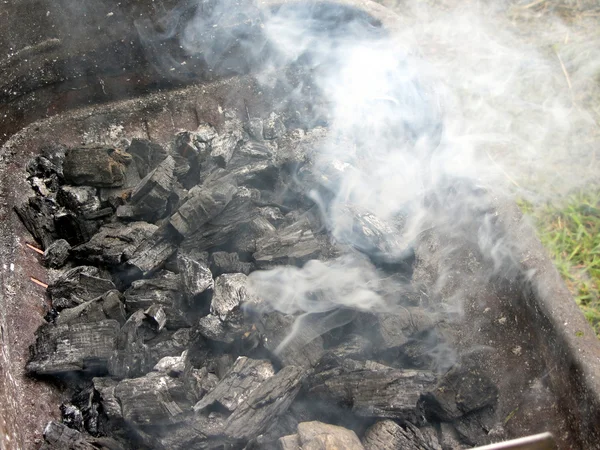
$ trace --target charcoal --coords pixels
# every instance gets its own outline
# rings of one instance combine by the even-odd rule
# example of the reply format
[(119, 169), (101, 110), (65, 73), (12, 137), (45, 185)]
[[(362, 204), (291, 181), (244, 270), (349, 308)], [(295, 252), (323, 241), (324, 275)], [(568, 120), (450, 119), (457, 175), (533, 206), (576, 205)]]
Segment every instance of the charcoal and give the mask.
[[(30, 177), (29, 180), (31, 186), (36, 193), (43, 197), (47, 197), (52, 196), (52, 192), (49, 188), (46, 181), (40, 178), (36, 177)], [(48, 180), (52, 189), (55, 188), (51, 185), (52, 181)], [(57, 191), (59, 186), (56, 186)]]
[(177, 265), (179, 272), (183, 289), (188, 305), (192, 306), (198, 301), (201, 294), (208, 290), (212, 290), (214, 286), (214, 281), (211, 273), (206, 264), (197, 261), (182, 254), (178, 254), (177, 259)]
[(270, 206), (264, 206), (258, 208), (260, 216), (268, 220), (273, 226), (279, 227), (283, 223), (285, 218), (281, 211), (280, 207)]
[[(324, 345), (322, 337), (312, 328), (310, 323), (305, 323), (306, 326), (294, 327), (294, 323), (297, 318), (277, 312), (272, 312), (262, 316), (257, 324), (262, 336), (263, 346), (270, 351), (274, 352), (283, 365), (292, 365), (307, 368), (315, 366), (322, 356), (324, 352), (323, 347)], [(293, 328), (296, 332), (293, 338), (288, 340), (288, 337)], [(278, 347), (286, 340), (286, 345), (281, 349)]]
[(276, 113), (271, 113), (269, 117), (263, 122), (263, 134), (264, 138), (269, 140), (276, 139), (284, 135), (286, 131), (285, 126), (282, 121)]
[(185, 419), (184, 412), (190, 409), (194, 401), (193, 397), (189, 397), (184, 388), (182, 381), (157, 372), (151, 372), (143, 377), (123, 380), (115, 387), (114, 394), (121, 406), (123, 417), (127, 423), (140, 427), (152, 427), (176, 423)]
[(113, 208), (109, 207), (105, 207), (96, 211), (88, 212), (84, 213), (83, 218), (86, 220), (96, 220), (100, 219), (107, 218), (113, 214)]
[(278, 164), (294, 167), (307, 162), (312, 154), (323, 144), (327, 136), (327, 130), (322, 127), (317, 127), (307, 131), (300, 129), (296, 129), (289, 132), (277, 140), (278, 144), (278, 150), (277, 154)]
[(145, 277), (163, 266), (167, 259), (177, 251), (177, 242), (176, 231), (167, 224), (160, 227), (149, 237), (143, 240), (141, 244), (136, 248), (131, 257), (127, 262), (127, 266), (132, 273), (137, 272)]
[(61, 180), (63, 176), (62, 168), (65, 156), (66, 148), (60, 145), (52, 144), (41, 149), (41, 154), (36, 156), (29, 161), (26, 168), (27, 172), (32, 176), (36, 176), (42, 178), (49, 178), (53, 176), (58, 176)]
[(309, 395), (330, 400), (340, 405), (349, 405), (355, 414), (362, 417), (373, 417), (406, 420), (417, 424), (421, 420), (422, 412), (417, 404), (420, 394), (429, 391), (435, 384), (435, 377), (431, 371), (405, 370), (395, 369), (369, 361), (357, 361), (346, 359), (341, 366), (325, 370), (314, 375), (310, 381)]
[(244, 262), (240, 261), (238, 253), (215, 252), (210, 255), (210, 269), (213, 275), (216, 277), (223, 274), (236, 273), (242, 273), (247, 275), (253, 270), (253, 263)]
[(175, 146), (177, 152), (194, 164), (200, 164), (207, 158), (210, 153), (210, 145), (212, 140), (217, 136), (217, 132), (209, 125), (203, 124), (195, 131), (183, 131), (176, 134), (175, 139)]
[(108, 147), (81, 147), (67, 149), (63, 166), (63, 170), (64, 176), (67, 181), (76, 185), (85, 185), (99, 187), (117, 187), (123, 185), (125, 178), (126, 165), (130, 163), (132, 159), (129, 154), (114, 148)]
[(407, 343), (411, 337), (430, 329), (435, 325), (434, 317), (434, 313), (421, 308), (413, 307), (399, 309), (395, 314), (377, 314), (377, 328), (381, 337), (381, 344), (384, 349), (399, 347)]
[(179, 356), (169, 356), (161, 358), (156, 364), (153, 368), (153, 371), (158, 372), (164, 373), (172, 377), (176, 378), (182, 376), (185, 370), (185, 360), (187, 356), (187, 349)]
[(244, 304), (256, 306), (260, 303), (259, 299), (249, 294), (246, 287), (248, 282), (247, 276), (239, 272), (234, 274), (224, 274), (218, 277), (215, 281), (214, 294), (211, 303), (210, 312), (225, 321), (227, 316)]
[(48, 286), (47, 291), (52, 301), (52, 305), (55, 309), (59, 310), (81, 304), (101, 296), (108, 291), (116, 289), (115, 285), (111, 280), (104, 278), (98, 268), (91, 266), (79, 266), (68, 270), (63, 273), (53, 282)]
[(259, 268), (265, 268), (275, 264), (297, 265), (301, 265), (311, 259), (317, 259), (322, 252), (323, 246), (315, 237), (312, 231), (308, 220), (305, 219), (287, 227), (279, 230), (274, 236), (266, 236), (258, 240), (257, 244), (257, 250), (253, 256)]
[(166, 323), (167, 317), (163, 307), (157, 304), (154, 304), (148, 308), (145, 312), (146, 317), (151, 321), (154, 328), (159, 333), (164, 327)]
[(162, 217), (166, 212), (167, 203), (171, 194), (171, 189), (173, 181), (173, 173), (175, 162), (172, 157), (168, 156), (153, 170), (145, 177), (140, 182), (133, 191), (127, 205), (117, 208), (117, 217), (124, 217), (123, 209), (128, 206), (128, 214), (126, 215), (128, 219), (142, 219), (153, 222)]
[(198, 330), (200, 334), (209, 340), (227, 344), (231, 344), (248, 332), (246, 328), (243, 325), (243, 318), (241, 313), (237, 312), (229, 315), (225, 320), (220, 319), (217, 315), (209, 314), (201, 318), (198, 322)]
[(252, 138), (259, 141), (263, 139), (263, 120), (259, 118), (250, 118), (244, 125), (244, 129), (248, 134)]
[(240, 232), (246, 223), (250, 222), (256, 217), (257, 212), (253, 205), (253, 201), (261, 195), (257, 190), (240, 187), (224, 210), (207, 224), (185, 239), (182, 243), (181, 248), (184, 252), (197, 251), (204, 251), (223, 244), (240, 236)]
[(70, 255), (71, 246), (65, 239), (60, 239), (55, 241), (45, 249), (43, 257), (44, 263), (49, 267), (55, 269), (61, 268), (66, 262)]
[(139, 175), (140, 180), (145, 177), (154, 169), (167, 157), (168, 153), (161, 145), (142, 139), (137, 139), (132, 139), (127, 151), (131, 156)]
[(127, 165), (125, 170), (123, 183), (118, 187), (105, 187), (99, 188), (99, 197), (102, 204), (107, 205), (113, 210), (124, 204), (141, 180), (137, 169), (134, 163)]
[(58, 237), (54, 221), (54, 215), (58, 210), (58, 205), (52, 199), (36, 196), (30, 198), (25, 202), (15, 207), (15, 211), (27, 229), (35, 239), (35, 240), (41, 244), (44, 249), (51, 245), (54, 240)]
[(236, 191), (236, 187), (228, 183), (219, 183), (211, 187), (197, 186), (190, 190), (187, 198), (179, 209), (170, 219), (170, 224), (184, 237), (190, 236), (193, 232), (197, 230), (223, 211), (232, 198)]
[(100, 432), (100, 405), (95, 397), (95, 392), (92, 385), (88, 385), (83, 388), (78, 390), (71, 398), (71, 402), (63, 404), (61, 408), (63, 415), (63, 423), (65, 415), (74, 419), (78, 422), (81, 417), (80, 428), (76, 428), (82, 431), (86, 431), (92, 435), (97, 436)]
[(164, 357), (182, 355), (180, 354), (189, 347), (192, 341), (193, 335), (191, 328), (183, 328), (175, 331), (171, 331), (164, 329), (156, 336), (145, 342), (147, 349), (148, 363), (153, 366)]
[(365, 450), (394, 450), (398, 449), (415, 450), (442, 450), (436, 438), (432, 439), (432, 436), (421, 433), (421, 430), (409, 422), (402, 426), (391, 420), (384, 420), (376, 423), (367, 429), (362, 440)]
[(64, 403), (60, 405), (61, 417), (61, 421), (70, 428), (80, 431), (84, 431), (84, 423), (83, 414), (80, 409), (70, 403)]
[(279, 173), (279, 169), (275, 164), (275, 144), (268, 142), (263, 142), (249, 141), (237, 148), (227, 166), (228, 171), (232, 174), (237, 183), (241, 185), (248, 185), (265, 189), (273, 189)]
[(91, 239), (101, 226), (100, 222), (92, 220), (87, 220), (84, 216), (76, 214), (64, 209), (60, 209), (54, 216), (55, 229), (58, 237), (67, 240), (71, 246), (75, 246), (86, 242)]
[(233, 238), (232, 243), (233, 248), (240, 252), (251, 253), (255, 253), (257, 250), (257, 243), (262, 237), (269, 236), (276, 234), (276, 229), (265, 217), (258, 216), (242, 226), (238, 231)]
[(232, 439), (241, 440), (249, 440), (257, 436), (264, 431), (279, 417), (285, 413), (299, 392), (304, 375), (304, 370), (294, 366), (287, 366), (264, 382), (243, 401), (237, 407), (228, 419), (225, 427), (224, 434)]
[(230, 160), (236, 148), (242, 142), (243, 129), (240, 121), (236, 119), (232, 119), (227, 121), (223, 126), (222, 132), (217, 136), (212, 139), (211, 146), (210, 161), (220, 167), (225, 167)]
[(439, 421), (450, 422), (461, 417), (466, 414), (488, 406), (495, 406), (498, 394), (498, 388), (487, 376), (471, 365), (457, 365), (447, 372), (435, 388), (423, 394), (420, 402), (429, 416)]
[(97, 264), (113, 266), (117, 266), (130, 259), (133, 255), (135, 250), (159, 228), (155, 225), (144, 222), (133, 222), (128, 224), (124, 224), (116, 222), (102, 226), (96, 234), (87, 242), (72, 249), (72, 254), (76, 259), (93, 264)]
[(441, 446), (444, 450), (460, 450), (466, 447), (461, 444), (461, 442), (456, 430), (452, 424), (446, 423), (440, 423), (439, 441)]
[(370, 340), (363, 336), (355, 334), (351, 334), (344, 336), (344, 340), (337, 346), (327, 349), (327, 352), (323, 356), (324, 359), (335, 359), (337, 362), (347, 358), (354, 359), (359, 359), (369, 353), (372, 348), (372, 344)]
[(92, 379), (93, 387), (99, 398), (104, 413), (110, 421), (117, 421), (123, 418), (121, 406), (115, 394), (115, 389), (119, 382), (110, 378), (100, 377), (96, 377)]
[(68, 209), (72, 212), (80, 214), (92, 213), (99, 210), (101, 207), (100, 199), (98, 198), (96, 188), (88, 186), (75, 186), (65, 185), (60, 187), (57, 194), (57, 202), (62, 206)]
[(36, 333), (36, 341), (31, 350), (32, 357), (27, 366), (27, 371), (40, 375), (55, 375), (73, 371), (94, 372), (106, 372), (109, 357), (116, 347), (117, 336), (120, 326), (116, 320), (104, 320), (99, 322), (89, 323), (80, 323), (60, 325), (46, 324), (41, 326)]
[(151, 448), (159, 448), (167, 450), (208, 449), (221, 449), (230, 447), (228, 440), (223, 435), (226, 418), (222, 413), (213, 412), (208, 415), (198, 414), (193, 414), (186, 416), (185, 420), (178, 424), (168, 427), (164, 427), (158, 439), (160, 447), (155, 445)]
[(295, 434), (282, 437), (278, 440), (278, 448), (281, 450), (303, 450), (300, 443), (299, 434)]
[(491, 439), (490, 432), (498, 425), (496, 422), (493, 408), (487, 406), (486, 408), (467, 414), (453, 422), (457, 435), (462, 443), (471, 446), (483, 445), (488, 444)]
[(181, 289), (180, 276), (174, 273), (166, 271), (161, 271), (152, 278), (139, 280), (134, 281), (124, 294), (126, 307), (129, 312), (133, 312), (142, 309), (146, 310), (154, 305), (162, 307), (166, 316), (166, 327), (169, 329), (176, 329), (191, 326), (190, 321), (184, 310), (184, 300)]
[(116, 320), (122, 325), (125, 323), (126, 319), (125, 309), (119, 291), (112, 290), (107, 292), (100, 297), (86, 302), (71, 308), (65, 309), (57, 318), (55, 322), (57, 325), (81, 323), (89, 323), (98, 321), (111, 319)]
[(198, 412), (216, 404), (230, 412), (235, 411), (238, 406), (244, 401), (266, 380), (274, 375), (273, 365), (268, 361), (264, 360), (255, 360), (244, 357), (239, 357), (229, 371), (214, 389), (203, 398), (194, 406), (194, 410)]
[(334, 448), (353, 450), (365, 450), (356, 434), (352, 431), (345, 428), (320, 422), (313, 421), (311, 422), (303, 422), (298, 425), (298, 436), (302, 449), (327, 450)]
[(97, 447), (86, 441), (86, 440), (83, 434), (76, 430), (68, 427), (64, 424), (52, 421), (48, 423), (44, 430), (43, 434), (45, 442), (40, 448), (40, 450), (97, 450)]

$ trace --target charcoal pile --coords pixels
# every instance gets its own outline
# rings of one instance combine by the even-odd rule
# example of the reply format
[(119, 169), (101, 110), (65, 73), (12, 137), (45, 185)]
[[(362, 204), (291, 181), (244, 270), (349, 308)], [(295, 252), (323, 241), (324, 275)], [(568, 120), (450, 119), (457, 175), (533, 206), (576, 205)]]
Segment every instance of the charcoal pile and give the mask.
[[(397, 243), (401, 225), (380, 220), (370, 212), (348, 207), (355, 239), (334, 239), (313, 192), (318, 191), (322, 199), (331, 198), (336, 172), (321, 173), (311, 164), (312, 153), (328, 133), (325, 128), (293, 129), (284, 116), (273, 115), (244, 122), (229, 114), (219, 132), (208, 124), (176, 134), (168, 146), (136, 138), (120, 148), (102, 145), (67, 148), (50, 144), (27, 165), (28, 177), (35, 194), (15, 210), (44, 252), (43, 263), (56, 273), (46, 290), (51, 302), (46, 324), (39, 328), (27, 368), (33, 376), (58, 378), (68, 386), (69, 399), (61, 406), (62, 421), (47, 424), (43, 449), (304, 449), (439, 449), (462, 448), (485, 442), (494, 427), (498, 388), (469, 360), (456, 360), (447, 367), (434, 356), (444, 341), (444, 320), (438, 309), (410, 281), (415, 254), (391, 262), (379, 256)], [(374, 290), (387, 308), (331, 307), (310, 311), (280, 306), (296, 285), (277, 278), (270, 296), (252, 284), (270, 274), (337, 267), (350, 257), (358, 274), (379, 273), (381, 282)], [(315, 284), (306, 291), (313, 305), (331, 304), (329, 296), (357, 296), (351, 284), (334, 291)]]

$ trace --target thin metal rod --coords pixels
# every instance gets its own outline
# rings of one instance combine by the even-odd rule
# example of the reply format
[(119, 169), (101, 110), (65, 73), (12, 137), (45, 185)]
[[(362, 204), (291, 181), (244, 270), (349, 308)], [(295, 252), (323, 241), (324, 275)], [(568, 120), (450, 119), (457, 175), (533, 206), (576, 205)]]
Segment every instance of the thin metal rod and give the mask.
[(555, 450), (556, 446), (553, 435), (548, 432), (512, 440), (501, 442), (476, 448), (472, 450)]

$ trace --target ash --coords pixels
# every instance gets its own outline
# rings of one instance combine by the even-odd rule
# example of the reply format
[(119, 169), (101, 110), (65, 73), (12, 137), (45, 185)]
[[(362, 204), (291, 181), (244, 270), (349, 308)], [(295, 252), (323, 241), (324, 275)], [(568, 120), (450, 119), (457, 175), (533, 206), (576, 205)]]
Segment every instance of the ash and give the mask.
[[(447, 316), (427, 294), (428, 287), (412, 278), (420, 248), (408, 246), (393, 259), (381, 257), (402, 242), (403, 220), (383, 221), (369, 211), (348, 207), (346, 232), (335, 239), (322, 213), (340, 167), (332, 164), (331, 174), (316, 170), (311, 157), (327, 135), (326, 127), (294, 128), (292, 119), (274, 113), (263, 119), (241, 120), (230, 114), (218, 133), (210, 124), (176, 134), (168, 146), (136, 138), (122, 146), (45, 147), (26, 167), (35, 194), (15, 210), (44, 252), (44, 264), (60, 272), (47, 289), (52, 305), (45, 324), (38, 331), (27, 368), (33, 376), (55, 378), (64, 383), (70, 399), (61, 406), (62, 422), (50, 422), (44, 432), (44, 449), (330, 449), (454, 449), (489, 442), (502, 435), (494, 414), (499, 389), (477, 368), (477, 358), (455, 358), (445, 338)], [(338, 287), (321, 276), (331, 270), (352, 274), (352, 281)], [(311, 304), (293, 304), (300, 294)]]

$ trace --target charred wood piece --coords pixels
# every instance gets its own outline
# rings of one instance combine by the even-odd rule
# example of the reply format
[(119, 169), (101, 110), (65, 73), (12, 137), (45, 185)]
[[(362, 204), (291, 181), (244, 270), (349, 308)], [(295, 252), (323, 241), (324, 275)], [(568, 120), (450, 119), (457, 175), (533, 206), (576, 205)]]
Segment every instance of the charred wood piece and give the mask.
[(214, 282), (212, 274), (206, 264), (197, 261), (182, 254), (177, 254), (177, 265), (179, 272), (184, 293), (189, 306), (195, 305), (201, 294), (208, 290), (212, 290), (214, 286)]
[(55, 322), (57, 325), (81, 323), (88, 323), (111, 319), (118, 321), (122, 326), (126, 320), (125, 308), (121, 298), (121, 294), (117, 290), (112, 290), (107, 292), (102, 296), (71, 308), (65, 309), (58, 316)]
[(74, 186), (64, 185), (59, 188), (57, 195), (57, 202), (62, 206), (75, 213), (83, 215), (93, 213), (97, 211), (101, 208), (100, 200), (97, 195), (97, 189), (89, 186)]
[(67, 149), (63, 166), (63, 171), (65, 179), (69, 182), (76, 185), (85, 185), (99, 187), (115, 187), (122, 186), (125, 180), (126, 166), (131, 162), (132, 157), (127, 153), (111, 147), (82, 147)]
[(441, 446), (435, 437), (428, 434), (423, 434), (420, 429), (409, 422), (402, 426), (391, 420), (384, 420), (376, 423), (367, 429), (362, 440), (365, 450), (394, 450), (398, 449), (415, 450), (441, 450)]
[(65, 264), (68, 259), (70, 255), (71, 246), (65, 239), (60, 239), (55, 241), (45, 249), (43, 257), (44, 263), (49, 267), (55, 269), (61, 268)]
[(168, 258), (176, 252), (179, 239), (177, 231), (167, 224), (160, 227), (150, 236), (143, 240), (141, 244), (134, 250), (133, 254), (126, 264), (131, 276), (146, 276), (154, 272), (164, 265)]
[(35, 240), (41, 244), (44, 249), (50, 246), (57, 237), (57, 233), (54, 220), (54, 215), (58, 210), (58, 205), (52, 199), (35, 196), (29, 198), (27, 201), (15, 207), (15, 211), (27, 229), (35, 239)]
[(223, 274), (240, 273), (247, 275), (253, 270), (253, 263), (245, 262), (240, 261), (238, 253), (220, 252), (213, 252), (210, 257), (210, 269), (215, 277), (217, 277)]
[(81, 304), (101, 296), (108, 291), (116, 289), (116, 287), (112, 281), (104, 277), (96, 267), (90, 266), (79, 266), (68, 270), (63, 273), (53, 282), (49, 286), (47, 291), (52, 301), (53, 308), (59, 310)]
[(331, 448), (337, 448), (351, 450), (364, 450), (364, 448), (355, 432), (342, 427), (315, 421), (310, 422), (303, 422), (298, 425), (298, 438), (300, 442), (300, 448), (304, 449), (327, 450)]
[(160, 145), (144, 139), (133, 139), (127, 150), (127, 151), (131, 156), (139, 175), (140, 180), (144, 178), (164, 160), (168, 155), (167, 151)]

